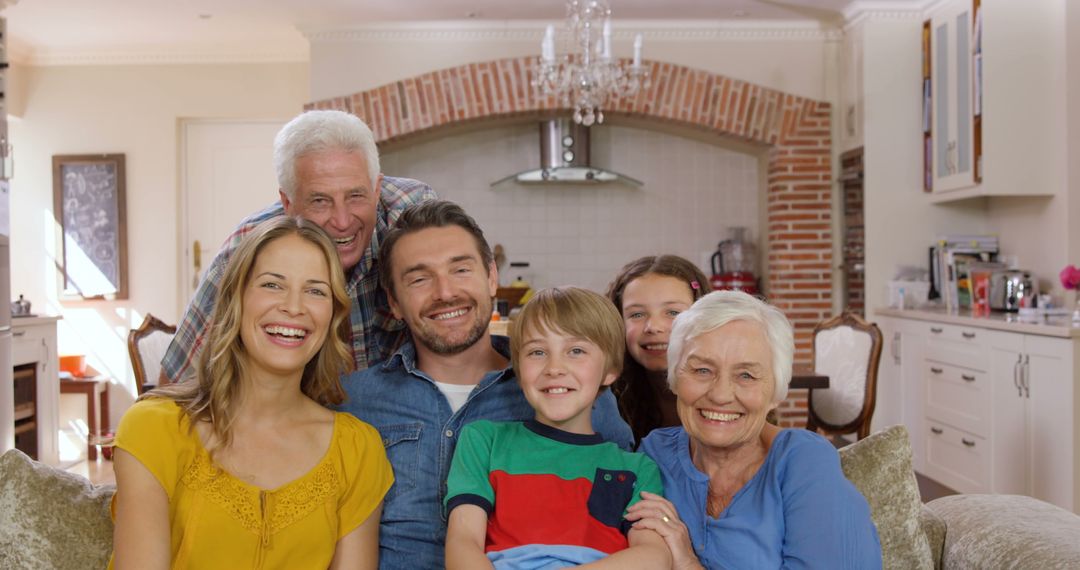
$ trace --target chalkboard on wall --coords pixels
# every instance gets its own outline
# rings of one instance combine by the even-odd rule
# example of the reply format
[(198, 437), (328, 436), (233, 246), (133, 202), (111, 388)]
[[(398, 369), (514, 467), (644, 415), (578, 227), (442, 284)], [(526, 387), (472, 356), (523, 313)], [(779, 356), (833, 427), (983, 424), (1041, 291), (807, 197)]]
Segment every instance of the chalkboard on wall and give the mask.
[(125, 199), (125, 159), (123, 154), (103, 154), (99, 155), (53, 155), (54, 215), (63, 232), (62, 256), (57, 262), (63, 279), (63, 295), (94, 299), (126, 299), (128, 295), (127, 286), (126, 210)]

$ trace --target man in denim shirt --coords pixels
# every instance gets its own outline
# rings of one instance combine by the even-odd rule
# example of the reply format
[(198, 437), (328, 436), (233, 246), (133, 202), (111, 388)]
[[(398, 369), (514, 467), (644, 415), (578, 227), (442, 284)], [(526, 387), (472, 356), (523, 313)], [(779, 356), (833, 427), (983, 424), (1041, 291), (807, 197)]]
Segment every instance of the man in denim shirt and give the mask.
[[(480, 228), (458, 205), (445, 201), (434, 201), (407, 208), (381, 243), (379, 276), (395, 316), (406, 321), (411, 338), (387, 360), (345, 378), (344, 384), (348, 397), (341, 408), (378, 428), (395, 473), (395, 483), (385, 497), (380, 530), (380, 569), (443, 569), (446, 518), (442, 508), (449, 468), (460, 429), (472, 420), (521, 421), (535, 416), (519, 387), (509, 362), (509, 343), (505, 337), (491, 337), (488, 328), (498, 277), (492, 254)], [(620, 417), (611, 392), (605, 392), (594, 405), (593, 424), (604, 438), (630, 450), (633, 434)]]

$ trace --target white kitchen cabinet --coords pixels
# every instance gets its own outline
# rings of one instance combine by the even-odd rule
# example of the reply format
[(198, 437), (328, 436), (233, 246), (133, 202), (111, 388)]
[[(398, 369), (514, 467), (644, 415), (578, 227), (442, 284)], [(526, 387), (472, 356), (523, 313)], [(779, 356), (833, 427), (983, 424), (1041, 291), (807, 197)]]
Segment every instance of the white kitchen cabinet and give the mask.
[[(888, 332), (878, 379), (883, 393), (896, 394), (878, 404), (884, 418), (901, 418), (911, 434), (914, 467), (918, 472), (962, 493), (1004, 493), (1029, 495), (1073, 511), (1080, 511), (1080, 483), (1076, 479), (1080, 428), (1076, 385), (1080, 380), (1080, 331), (1063, 326), (1056, 327), (945, 315), (937, 322), (929, 312), (880, 310), (878, 322)], [(899, 319), (894, 315), (910, 313), (917, 316)]]
[(1074, 405), (1074, 342), (1070, 340), (993, 331), (988, 336), (992, 356), (993, 384), (994, 456), (993, 460), (994, 492), (1027, 494), (1072, 510), (1080, 509), (1075, 500), (1078, 495), (1074, 478), (1073, 462), (1076, 440), (1076, 417)]
[(908, 428), (913, 454), (914, 469), (921, 471), (925, 457), (923, 431), (923, 388), (920, 378), (920, 366), (926, 346), (926, 331), (920, 322), (904, 319), (882, 318), (876, 321), (882, 330), (885, 347), (879, 366), (876, 410), (873, 422), (875, 431), (901, 422)]
[(33, 364), (36, 376), (36, 412), (38, 461), (56, 466), (59, 462), (59, 379), (56, 322), (59, 317), (27, 317), (12, 319), (13, 340), (12, 351), (12, 365), (17, 366)]
[(924, 100), (924, 112), (929, 111), (930, 115), (924, 119), (931, 136), (932, 187), (934, 194), (975, 186), (981, 177), (974, 125), (982, 112), (977, 106), (980, 97), (975, 93), (978, 81), (974, 69), (976, 64), (972, 49), (976, 44), (974, 33), (974, 9), (972, 0), (947, 0), (938, 5), (931, 18), (928, 41), (931, 53), (923, 56), (929, 57), (930, 87), (929, 100)]
[(922, 387), (922, 412), (925, 458), (922, 464), (923, 473), (949, 487), (968, 493), (984, 493), (990, 490), (992, 478), (988, 468), (992, 457), (990, 435), (990, 380), (987, 371), (987, 350), (983, 336), (986, 331), (977, 328), (950, 324), (921, 322), (916, 326), (926, 332), (927, 343), (921, 359), (911, 365), (920, 372), (913, 381)]

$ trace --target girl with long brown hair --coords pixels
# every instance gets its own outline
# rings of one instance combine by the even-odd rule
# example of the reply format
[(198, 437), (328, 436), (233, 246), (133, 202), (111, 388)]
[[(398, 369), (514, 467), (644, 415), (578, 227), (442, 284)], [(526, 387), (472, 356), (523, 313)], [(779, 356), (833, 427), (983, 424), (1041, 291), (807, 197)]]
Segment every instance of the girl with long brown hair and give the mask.
[(627, 348), (622, 374), (612, 388), (624, 418), (630, 426), (638, 443), (655, 428), (681, 425), (675, 410), (675, 398), (667, 383), (667, 358), (668, 338), (674, 318), (711, 290), (707, 276), (691, 262), (676, 255), (644, 256), (627, 264), (609, 286), (607, 295), (622, 315), (625, 327)]

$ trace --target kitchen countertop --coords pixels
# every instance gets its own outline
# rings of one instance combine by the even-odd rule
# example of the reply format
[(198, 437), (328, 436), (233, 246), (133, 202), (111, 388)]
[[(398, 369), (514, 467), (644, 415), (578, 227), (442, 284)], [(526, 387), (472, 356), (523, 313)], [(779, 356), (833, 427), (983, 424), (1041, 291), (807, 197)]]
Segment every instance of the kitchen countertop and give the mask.
[(32, 315), (34, 316), (18, 317), (11, 317), (11, 327), (40, 325), (53, 323), (63, 318), (62, 316), (56, 315)]
[(963, 309), (949, 313), (944, 308), (926, 307), (918, 309), (904, 309), (880, 308), (875, 310), (875, 315), (945, 323), (1020, 333), (1067, 338), (1080, 338), (1080, 324), (1073, 323), (1071, 315), (1048, 317), (1043, 316), (1036, 319), (1021, 319), (1017, 313), (993, 312), (987, 316), (973, 317), (970, 310)]

